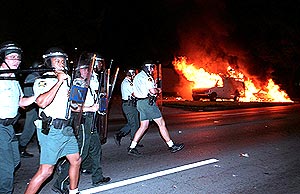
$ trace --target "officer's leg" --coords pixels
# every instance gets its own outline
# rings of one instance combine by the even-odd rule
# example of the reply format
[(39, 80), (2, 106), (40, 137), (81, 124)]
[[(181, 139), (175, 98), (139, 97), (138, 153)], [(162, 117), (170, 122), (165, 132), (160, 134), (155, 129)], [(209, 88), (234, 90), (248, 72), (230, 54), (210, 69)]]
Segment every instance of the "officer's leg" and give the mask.
[(66, 156), (70, 164), (69, 173), (70, 185), (69, 189), (72, 190), (78, 188), (79, 176), (80, 173), (79, 172), (81, 161), (81, 159), (79, 153), (74, 153), (76, 154), (70, 154)]
[(26, 189), (25, 194), (28, 194), (37, 193), (37, 192), (43, 183), (52, 175), (54, 167), (54, 165), (45, 164), (41, 164), (38, 170), (29, 183), (29, 184)]
[(157, 124), (159, 128), (160, 133), (163, 138), (166, 141), (164, 142), (169, 142), (171, 139), (168, 131), (166, 127), (164, 119), (161, 117), (153, 120), (157, 123)]
[(1, 154), (0, 161), (0, 170), (1, 174), (0, 179), (0, 191), (6, 193), (12, 193), (13, 187), (13, 181), (14, 177), (13, 176), (15, 164), (14, 159), (13, 151), (11, 142), (12, 140), (12, 132), (6, 127), (4, 127), (1, 123), (0, 125), (0, 140), (1, 144), (0, 149), (0, 156)]
[(81, 157), (81, 166), (82, 172), (90, 173), (88, 172), (91, 171), (91, 162), (89, 156), (89, 150), (91, 138), (91, 134), (90, 129), (91, 124), (88, 118), (85, 118), (84, 120), (84, 124), (82, 124), (79, 133), (78, 140), (79, 150)]
[(92, 182), (95, 183), (103, 179), (103, 174), (101, 166), (101, 162), (102, 152), (100, 140), (98, 133), (94, 133), (96, 134), (92, 134), (91, 138), (91, 142), (89, 151), (89, 155), (91, 159), (92, 165)]
[(58, 173), (59, 171), (57, 178), (54, 183), (53, 188), (52, 188), (54, 191), (67, 192), (68, 189), (67, 186), (69, 183), (69, 170), (70, 164), (68, 160), (67, 159), (63, 159), (63, 161), (56, 167), (59, 168)]
[(102, 152), (100, 139), (98, 133), (93, 133), (92, 136), (91, 141), (90, 150), (89, 154), (92, 159), (93, 163), (92, 178), (92, 182), (93, 186), (97, 186), (100, 184), (109, 182), (112, 179), (109, 177), (104, 177), (103, 174), (101, 165)]
[(127, 122), (127, 124), (119, 131), (121, 132), (123, 137), (124, 137), (128, 134), (129, 134), (131, 129), (130, 128), (129, 121), (130, 117), (129, 119), (131, 112), (130, 114), (131, 110), (130, 112), (131, 107), (126, 103), (123, 103), (122, 106), (123, 111), (125, 115)]
[(38, 117), (37, 111), (36, 109), (32, 109), (28, 111), (27, 110), (26, 114), (24, 126), (22, 133), (19, 139), (19, 146), (20, 152), (22, 157), (33, 157), (33, 154), (29, 153), (26, 151), (26, 147), (35, 132), (36, 126), (35, 128), (34, 122)]
[(138, 112), (135, 107), (132, 107), (132, 111), (131, 109), (130, 115), (128, 119), (128, 122), (130, 126), (131, 130), (130, 132), (131, 136), (131, 140), (133, 139), (135, 134), (139, 127), (139, 125), (140, 125)]
[(130, 113), (131, 115), (130, 111), (130, 107), (127, 103), (123, 103), (122, 105), (122, 109), (124, 114), (126, 118), (127, 123), (117, 132), (114, 136), (115, 143), (119, 146), (121, 145), (121, 139), (127, 135), (131, 132), (130, 119), (131, 119)]
[(134, 137), (133, 141), (136, 142), (138, 142), (141, 138), (147, 129), (149, 125), (149, 120), (145, 120), (140, 122), (140, 126), (138, 130), (136, 132), (134, 136)]
[(89, 155), (84, 159), (86, 160), (82, 161), (81, 168), (81, 172), (84, 174), (91, 174), (92, 172), (92, 160), (90, 156)]

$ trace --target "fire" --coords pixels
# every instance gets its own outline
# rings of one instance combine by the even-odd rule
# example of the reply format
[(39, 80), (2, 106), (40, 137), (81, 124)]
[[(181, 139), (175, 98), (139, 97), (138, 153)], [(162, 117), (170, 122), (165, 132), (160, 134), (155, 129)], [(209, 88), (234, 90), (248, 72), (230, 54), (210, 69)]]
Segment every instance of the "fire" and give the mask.
[(221, 86), (223, 81), (222, 82), (222, 78), (219, 75), (207, 72), (202, 68), (197, 69), (194, 65), (195, 64), (187, 64), (186, 58), (182, 57), (177, 60), (175, 59), (174, 64), (175, 62), (175, 69), (183, 74), (187, 80), (193, 82), (193, 84), (192, 88), (208, 88), (212, 87), (216, 85)]
[(255, 85), (253, 81), (248, 77), (245, 81), (245, 77), (242, 72), (238, 72), (229, 66), (228, 66), (226, 74), (224, 75), (220, 73), (218, 74), (207, 72), (204, 68), (200, 67), (201, 68), (195, 67), (194, 63), (188, 63), (186, 57), (179, 57), (174, 59), (173, 63), (175, 70), (187, 80), (188, 80), (191, 86), (188, 87), (195, 88), (211, 88), (216, 86), (221, 88), (223, 85), (223, 81), (222, 77), (226, 76), (243, 82), (245, 86), (244, 96), (239, 98), (239, 101), (248, 102), (258, 101), (279, 102), (292, 102), (291, 100), (285, 92), (281, 90), (279, 86), (275, 84), (273, 80), (269, 78), (265, 87), (260, 87)]
[[(270, 79), (268, 80), (268, 84), (267, 86), (268, 92), (267, 94), (269, 98), (273, 99), (273, 101), (286, 102), (291, 102), (291, 101), (287, 94), (283, 91), (281, 91), (279, 86), (274, 83), (272, 79)], [(276, 97), (275, 99), (273, 98)]]

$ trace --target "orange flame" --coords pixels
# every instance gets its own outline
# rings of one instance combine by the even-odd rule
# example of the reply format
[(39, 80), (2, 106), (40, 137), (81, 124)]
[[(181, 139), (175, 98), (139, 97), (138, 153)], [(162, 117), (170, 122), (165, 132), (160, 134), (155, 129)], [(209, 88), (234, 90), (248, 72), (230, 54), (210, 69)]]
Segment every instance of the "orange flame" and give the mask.
[[(240, 98), (239, 97), (239, 101), (248, 102), (258, 101), (258, 102), (262, 101), (275, 102), (292, 102), (284, 90), (283, 92), (278, 85), (276, 85), (272, 79), (269, 79), (264, 89), (259, 87), (255, 85), (251, 79), (244, 80), (244, 74), (240, 72), (237, 72), (232, 68), (229, 65), (225, 76), (237, 79), (244, 82), (245, 86), (245, 96)], [(223, 80), (221, 76), (219, 76), (223, 74), (208, 73), (203, 67), (199, 68), (195, 67), (193, 63), (189, 64), (186, 57), (179, 57), (174, 59), (173, 63), (175, 70), (187, 80), (192, 85), (188, 87), (195, 88), (211, 88), (215, 86), (219, 87), (223, 87)]]
[(208, 88), (216, 86), (214, 85), (222, 86), (223, 82), (221, 77), (219, 75), (207, 72), (202, 68), (197, 69), (193, 64), (187, 64), (186, 59), (185, 57), (179, 57), (178, 59), (174, 59), (176, 60), (172, 63), (175, 65), (175, 69), (183, 74), (187, 80), (193, 82), (193, 84), (192, 88)]

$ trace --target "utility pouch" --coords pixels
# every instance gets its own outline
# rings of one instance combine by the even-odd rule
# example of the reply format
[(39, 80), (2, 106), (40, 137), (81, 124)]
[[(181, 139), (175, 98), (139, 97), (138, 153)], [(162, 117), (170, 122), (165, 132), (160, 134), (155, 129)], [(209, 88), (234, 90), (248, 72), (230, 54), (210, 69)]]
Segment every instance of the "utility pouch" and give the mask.
[(64, 128), (63, 126), (62, 132), (64, 136), (74, 136), (74, 131), (72, 127), (70, 126), (65, 126)]
[(60, 119), (56, 118), (58, 119), (54, 119), (52, 122), (53, 127), (57, 129), (61, 129), (66, 126), (68, 126), (69, 122), (68, 120)]
[(50, 130), (50, 126), (52, 119), (53, 118), (49, 116), (48, 118), (44, 112), (41, 112), (40, 116), (41, 114), (42, 124), (42, 131), (41, 131), (43, 134), (48, 135)]

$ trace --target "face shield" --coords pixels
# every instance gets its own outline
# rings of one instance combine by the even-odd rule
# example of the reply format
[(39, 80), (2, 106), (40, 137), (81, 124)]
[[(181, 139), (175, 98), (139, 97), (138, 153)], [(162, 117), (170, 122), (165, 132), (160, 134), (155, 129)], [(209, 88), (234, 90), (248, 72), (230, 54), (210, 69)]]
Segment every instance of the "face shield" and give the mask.
[(103, 58), (99, 55), (96, 54), (95, 58), (94, 67), (93, 67), (96, 72), (103, 71), (105, 68), (105, 62), (104, 58)]
[(75, 69), (75, 79), (78, 78), (80, 78), (84, 80), (89, 79), (90, 79), (90, 77), (92, 72), (93, 54), (91, 53), (87, 53), (85, 52), (80, 55), (77, 65)]
[(51, 48), (43, 55), (45, 66), (51, 68), (58, 68), (59, 70), (68, 71), (68, 66), (67, 61), (69, 56), (60, 49), (56, 48)]
[[(9, 67), (5, 60), (13, 62), (19, 64), (17, 65), (18, 67), (21, 61), (21, 56), (23, 51), (22, 50), (17, 44), (11, 41), (9, 41), (2, 43), (0, 46), (0, 62), (5, 64), (9, 70), (12, 67)], [(14, 66), (16, 65), (11, 65)]]
[(144, 65), (143, 70), (148, 74), (153, 75), (154, 70), (155, 68), (155, 64), (147, 63), (145, 64)]

